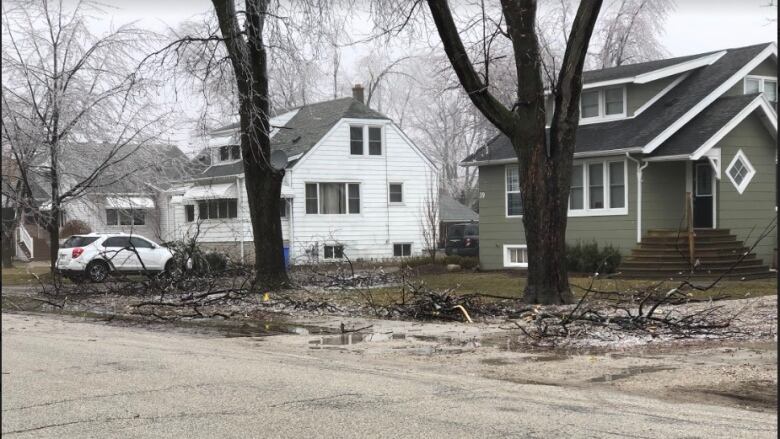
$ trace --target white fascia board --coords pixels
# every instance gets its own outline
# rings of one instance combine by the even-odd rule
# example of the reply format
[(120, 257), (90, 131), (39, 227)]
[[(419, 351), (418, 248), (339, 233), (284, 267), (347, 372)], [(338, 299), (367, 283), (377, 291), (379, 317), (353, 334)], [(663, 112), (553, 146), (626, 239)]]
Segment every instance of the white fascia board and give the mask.
[(699, 159), (703, 156), (732, 130), (756, 109), (760, 107), (762, 108), (767, 118), (774, 128), (775, 132), (777, 131), (777, 123), (776, 116), (770, 107), (763, 95), (759, 95), (738, 113), (710, 138), (705, 142), (690, 155), (690, 159), (695, 161)]
[(640, 84), (651, 82), (656, 80), (686, 72), (697, 68), (712, 64), (725, 55), (728, 51), (724, 50), (722, 51), (674, 65), (636, 76), (634, 82)]
[(643, 84), (667, 77), (687, 72), (700, 67), (714, 63), (721, 57), (727, 53), (727, 51), (721, 51), (716, 53), (691, 60), (645, 73), (635, 76), (612, 79), (612, 80), (583, 84), (583, 89), (589, 89), (629, 83)]
[(644, 104), (635, 111), (631, 118), (633, 118), (639, 115), (646, 110), (656, 102), (662, 97), (675, 87), (689, 76), (691, 72), (686, 72), (677, 78), (665, 87), (659, 92)]
[(662, 156), (643, 158), (644, 161), (649, 162), (675, 161), (686, 161), (690, 159), (690, 156), (686, 154), (680, 154), (676, 155)]
[(674, 122), (647, 144), (643, 147), (643, 153), (650, 154), (665, 141), (718, 98), (731, 88), (745, 76), (762, 62), (770, 56), (777, 57), (777, 46), (774, 44), (770, 44), (748, 63), (682, 116)]
[[(641, 152), (642, 148), (640, 147), (634, 147), (632, 148), (626, 148), (602, 151), (585, 152), (579, 153), (574, 153), (573, 158), (577, 159), (582, 158), (598, 157), (621, 156), (625, 155), (627, 153), (632, 153)], [(507, 158), (505, 159), (489, 160), (477, 161), (465, 163), (461, 163), (460, 166), (464, 167), (509, 164), (517, 163), (519, 161), (515, 158)]]
[(623, 77), (625, 78), (620, 78), (612, 80), (589, 83), (583, 84), (582, 89), (584, 90), (603, 87), (608, 87), (608, 86), (632, 83), (635, 81), (635, 77)]

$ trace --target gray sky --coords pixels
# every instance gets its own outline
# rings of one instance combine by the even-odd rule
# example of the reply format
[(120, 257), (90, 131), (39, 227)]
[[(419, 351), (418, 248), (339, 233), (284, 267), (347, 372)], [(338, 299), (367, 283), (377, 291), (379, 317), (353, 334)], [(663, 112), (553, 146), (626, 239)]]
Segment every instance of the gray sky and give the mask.
[[(772, 41), (776, 41), (777, 7), (766, 7), (770, 0), (677, 0), (675, 9), (669, 16), (665, 26), (666, 31), (661, 41), (672, 57)], [(100, 33), (113, 27), (137, 20), (137, 26), (163, 32), (168, 27), (175, 27), (184, 20), (211, 10), (212, 4), (210, 0), (99, 0), (110, 19), (93, 21), (94, 31)], [(345, 47), (342, 52), (342, 66), (347, 77), (353, 76), (357, 61), (369, 51), (367, 45)], [(362, 39), (370, 29), (370, 20), (354, 20), (353, 25), (361, 28), (348, 30), (354, 39)], [(185, 149), (189, 130), (182, 127), (182, 132), (172, 134), (172, 140)], [(403, 52), (405, 48), (399, 47), (395, 52)], [(76, 0), (64, 0), (70, 4)], [(604, 0), (606, 4), (616, 0)]]
[[(730, 47), (735, 47), (776, 40), (777, 22), (769, 22), (770, 17), (777, 18), (777, 7), (766, 7), (770, 0), (677, 0), (676, 10), (671, 13), (666, 24), (666, 33), (662, 40), (667, 49), (675, 56), (708, 51)], [(166, 26), (173, 26), (188, 18), (211, 9), (211, 0), (102, 0), (106, 10), (113, 18), (114, 25), (139, 20), (139, 26), (161, 30)], [(96, 30), (108, 29), (109, 22), (96, 23)]]

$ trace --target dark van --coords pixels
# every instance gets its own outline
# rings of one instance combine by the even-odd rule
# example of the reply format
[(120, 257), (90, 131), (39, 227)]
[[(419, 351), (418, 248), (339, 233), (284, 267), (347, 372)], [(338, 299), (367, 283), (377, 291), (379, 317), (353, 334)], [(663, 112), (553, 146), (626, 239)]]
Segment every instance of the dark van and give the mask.
[(478, 256), (479, 242), (479, 229), (478, 224), (474, 223), (452, 224), (448, 229), (448, 234), (445, 249), (446, 255)]

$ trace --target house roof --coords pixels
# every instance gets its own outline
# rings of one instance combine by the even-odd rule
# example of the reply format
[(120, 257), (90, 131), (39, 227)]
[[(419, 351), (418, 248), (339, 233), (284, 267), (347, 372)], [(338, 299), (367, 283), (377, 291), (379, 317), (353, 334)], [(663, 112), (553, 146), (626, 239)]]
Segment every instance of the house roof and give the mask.
[(692, 154), (705, 142), (745, 108), (759, 95), (752, 94), (719, 98), (673, 135), (650, 155), (654, 157)]
[[(575, 154), (599, 153), (643, 147), (663, 132), (667, 127), (687, 113), (771, 44), (764, 44), (730, 49), (713, 63), (694, 70), (672, 90), (664, 95), (636, 117), (607, 122), (582, 125), (578, 127), (576, 135)], [(517, 159), (508, 137), (500, 134), (464, 160), (462, 164), (473, 164), (477, 162)], [(642, 63), (636, 72), (648, 70), (648, 65), (657, 67), (675, 64), (681, 60), (692, 59), (701, 55), (690, 57), (677, 58), (674, 63), (666, 64), (662, 62)], [(620, 72), (628, 74), (631, 65), (610, 69), (613, 76)], [(598, 80), (606, 80), (607, 75)], [(591, 77), (597, 77), (594, 72)]]
[(457, 222), (478, 221), (479, 215), (475, 212), (452, 197), (444, 193), (441, 193), (439, 199), (439, 216), (441, 222)]
[[(372, 109), (351, 97), (343, 98), (305, 105), (291, 110), (298, 112), (271, 138), (271, 146), (273, 151), (279, 150), (283, 151), (290, 157), (306, 154), (340, 120), (344, 118), (369, 119), (389, 119), (388, 117)], [(239, 161), (222, 165), (216, 164), (205, 170), (202, 174), (193, 177), (199, 179), (235, 175), (243, 172), (243, 163)], [(238, 128), (238, 124), (231, 124), (213, 131), (225, 131)], [(295, 163), (290, 162), (288, 167)]]
[(697, 59), (718, 52), (708, 52), (704, 53), (691, 55), (664, 59), (633, 64), (623, 65), (604, 69), (585, 71), (583, 73), (583, 84), (611, 81), (623, 78), (627, 78), (636, 76)]

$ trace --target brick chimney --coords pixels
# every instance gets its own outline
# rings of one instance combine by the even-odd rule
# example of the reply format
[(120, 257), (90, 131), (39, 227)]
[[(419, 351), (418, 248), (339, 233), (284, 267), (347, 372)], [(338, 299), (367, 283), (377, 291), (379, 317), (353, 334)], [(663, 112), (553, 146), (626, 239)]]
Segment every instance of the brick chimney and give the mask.
[(362, 85), (360, 84), (355, 84), (352, 89), (353, 97), (354, 99), (360, 101), (358, 102), (364, 103), (364, 89)]

